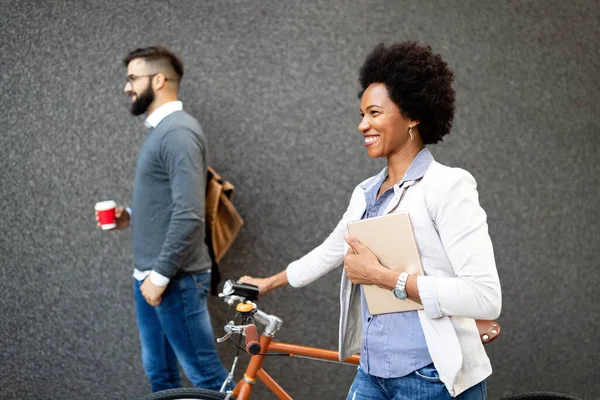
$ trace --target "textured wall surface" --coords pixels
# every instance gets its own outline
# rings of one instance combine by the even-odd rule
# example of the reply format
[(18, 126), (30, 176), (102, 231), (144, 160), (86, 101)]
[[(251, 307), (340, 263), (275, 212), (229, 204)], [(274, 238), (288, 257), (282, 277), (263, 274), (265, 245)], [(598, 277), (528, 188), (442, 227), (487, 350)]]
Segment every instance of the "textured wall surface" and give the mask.
[[(600, 183), (598, 3), (594, 1), (427, 2), (416, 0), (341, 1), (337, 0), (277, 1), (33, 0), (3, 0), (0, 4), (0, 199), (2, 206), (0, 222), (0, 399), (132, 399), (150, 392), (141, 365), (132, 294), (130, 237), (128, 232), (108, 233), (95, 229), (93, 203), (110, 198), (126, 204), (130, 198), (136, 155), (144, 135), (142, 120), (129, 116), (122, 91), (125, 75), (120, 59), (133, 48), (156, 44), (166, 45), (183, 57), (186, 68), (182, 96), (185, 108), (200, 121), (211, 143), (210, 163), (238, 187), (236, 203), (248, 224), (221, 266), (226, 277), (273, 274), (321, 242), (342, 216), (354, 185), (383, 167), (382, 160), (369, 160), (358, 132), (357, 71), (367, 53), (377, 43), (412, 39), (426, 42), (445, 57), (456, 73), (457, 113), (452, 135), (431, 149), (438, 161), (469, 170), (478, 181), (481, 203), (486, 209), (503, 287), (502, 337), (487, 347), (495, 372), (488, 382), (490, 398), (529, 390), (551, 390), (571, 393), (587, 399), (600, 398), (598, 268), (600, 242), (598, 189)], [(284, 288), (259, 301), (264, 309), (285, 319), (280, 339), (333, 349), (337, 344), (339, 269), (303, 289)], [(354, 376), (354, 368), (274, 357), (265, 368), (297, 398), (343, 399)], [(226, 305), (212, 297), (210, 306), (218, 335), (226, 321)], [(231, 362), (235, 348), (228, 343), (218, 347), (225, 362)], [(258, 398), (272, 398), (266, 390), (258, 387)]]

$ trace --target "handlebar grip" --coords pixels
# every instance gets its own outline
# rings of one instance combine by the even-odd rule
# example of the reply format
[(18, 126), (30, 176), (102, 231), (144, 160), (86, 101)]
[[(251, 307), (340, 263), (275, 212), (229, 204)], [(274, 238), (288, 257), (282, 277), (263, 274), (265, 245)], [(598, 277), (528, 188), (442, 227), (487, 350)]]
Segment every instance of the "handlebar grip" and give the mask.
[(261, 349), (261, 346), (258, 340), (258, 331), (256, 325), (251, 325), (245, 328), (245, 336), (246, 352), (252, 355), (256, 355), (260, 353)]

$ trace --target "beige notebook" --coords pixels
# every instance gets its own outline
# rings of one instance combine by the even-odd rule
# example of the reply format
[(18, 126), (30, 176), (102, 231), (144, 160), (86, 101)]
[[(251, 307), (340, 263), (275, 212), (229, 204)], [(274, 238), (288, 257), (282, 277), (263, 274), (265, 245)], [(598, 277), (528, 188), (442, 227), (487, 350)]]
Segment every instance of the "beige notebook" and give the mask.
[[(372, 252), (379, 260), (382, 265), (395, 271), (406, 272), (416, 275), (424, 275), (408, 212), (399, 212), (348, 223), (348, 231)], [(422, 305), (409, 299), (403, 300), (397, 299), (391, 291), (374, 285), (362, 285), (369, 312), (373, 315), (424, 309)]]

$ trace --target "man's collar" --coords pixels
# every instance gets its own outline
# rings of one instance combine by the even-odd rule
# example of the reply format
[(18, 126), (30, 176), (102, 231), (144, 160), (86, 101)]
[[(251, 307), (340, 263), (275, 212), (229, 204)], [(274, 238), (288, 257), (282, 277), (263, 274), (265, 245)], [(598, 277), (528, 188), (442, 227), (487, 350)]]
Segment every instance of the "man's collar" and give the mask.
[(183, 110), (183, 106), (181, 101), (172, 101), (164, 104), (152, 112), (146, 119), (144, 123), (147, 128), (154, 128), (166, 117), (175, 111), (179, 111)]

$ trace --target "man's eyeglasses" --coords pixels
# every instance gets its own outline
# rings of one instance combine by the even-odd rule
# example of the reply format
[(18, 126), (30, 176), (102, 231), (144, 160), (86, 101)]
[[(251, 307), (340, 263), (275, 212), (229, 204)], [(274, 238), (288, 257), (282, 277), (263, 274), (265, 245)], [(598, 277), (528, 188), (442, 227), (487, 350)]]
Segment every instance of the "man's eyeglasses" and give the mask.
[[(135, 75), (131, 74), (126, 77), (126, 82), (130, 84), (133, 84), (137, 79), (142, 78), (149, 77), (151, 78), (159, 74), (157, 73), (153, 73), (155, 74)], [(178, 81), (178, 79), (170, 78), (165, 77), (165, 81)]]

